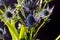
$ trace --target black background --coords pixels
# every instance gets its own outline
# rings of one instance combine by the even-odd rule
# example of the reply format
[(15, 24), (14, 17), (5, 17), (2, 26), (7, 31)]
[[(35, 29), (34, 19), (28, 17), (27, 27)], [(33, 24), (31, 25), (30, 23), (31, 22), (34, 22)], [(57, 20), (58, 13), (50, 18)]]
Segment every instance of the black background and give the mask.
[(55, 7), (53, 11), (53, 13), (50, 18), (51, 18), (50, 22), (45, 25), (45, 27), (41, 28), (41, 29), (38, 34), (38, 37), (36, 38), (40, 38), (42, 40), (55, 40), (55, 39), (60, 33), (60, 1), (58, 0), (52, 0), (54, 1), (50, 3), (50, 6), (55, 5)]
[[(42, 27), (38, 33), (37, 39), (38, 38), (42, 40), (55, 40), (55, 39), (60, 33), (60, 27), (59, 29), (60, 25), (60, 1), (58, 0), (54, 0), (48, 5), (52, 6), (55, 5), (55, 7), (52, 14), (50, 18), (51, 18), (50, 22), (45, 25), (45, 27)], [(2, 26), (4, 24), (0, 22), (0, 26)], [(12, 0), (13, 2), (15, 1), (13, 0)]]

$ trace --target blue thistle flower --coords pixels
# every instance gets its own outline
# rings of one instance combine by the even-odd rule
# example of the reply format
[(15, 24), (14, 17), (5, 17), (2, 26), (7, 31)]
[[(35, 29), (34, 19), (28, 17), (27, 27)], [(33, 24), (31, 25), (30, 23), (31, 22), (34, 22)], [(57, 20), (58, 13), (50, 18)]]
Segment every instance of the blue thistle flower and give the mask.
[(35, 23), (36, 22), (32, 14), (29, 14), (26, 19), (26, 24), (27, 26), (32, 27)]
[(38, 0), (29, 0), (27, 1), (26, 1), (24, 5), (30, 9), (32, 10), (33, 9), (37, 9), (38, 5), (39, 7), (40, 1)]
[(41, 19), (45, 19), (45, 18), (50, 16), (52, 11), (53, 11), (54, 7), (54, 6), (51, 8), (50, 9), (48, 5), (46, 9), (42, 9), (40, 13), (39, 11), (39, 13), (35, 15), (35, 19), (37, 23), (39, 20), (39, 23)]

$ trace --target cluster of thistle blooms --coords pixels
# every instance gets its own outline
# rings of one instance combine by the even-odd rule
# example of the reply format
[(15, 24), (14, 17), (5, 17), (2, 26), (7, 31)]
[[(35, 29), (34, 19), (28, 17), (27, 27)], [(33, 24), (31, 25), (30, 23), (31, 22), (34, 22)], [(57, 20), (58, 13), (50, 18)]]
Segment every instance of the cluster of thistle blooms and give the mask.
[[(44, 20), (46, 18), (50, 16), (54, 7), (54, 6), (51, 8), (49, 8), (49, 5), (46, 5), (52, 0), (46, 1), (48, 0), (28, 0), (24, 1), (24, 2), (22, 6), (24, 8), (25, 14), (26, 15), (25, 22), (28, 27), (33, 27), (33, 26), (37, 24), (35, 23), (41, 23), (42, 19)], [(23, 16), (25, 17), (24, 14)], [(46, 8), (46, 6), (47, 6), (47, 7)]]
[[(20, 27), (21, 25), (24, 25), (29, 28), (29, 31), (31, 28), (36, 27), (37, 24), (41, 25), (44, 21), (45, 18), (49, 17), (51, 14), (53, 10), (54, 6), (52, 8), (49, 8), (49, 6), (47, 4), (50, 2), (50, 0), (23, 0), (23, 1), (21, 0), (19, 1), (17, 0), (18, 1), (18, 4), (15, 4), (15, 6), (17, 8), (11, 9), (11, 7), (6, 8), (6, 6), (4, 5), (5, 6), (4, 12), (6, 13), (3, 16), (5, 19), (8, 19), (6, 20), (7, 21), (9, 20), (11, 22), (11, 19), (14, 19), (15, 22), (19, 21), (20, 23), (19, 23), (19, 26), (18, 29), (20, 29)], [(3, 31), (3, 35), (6, 34), (6, 32), (4, 32), (5, 30), (4, 31), (2, 29), (0, 29), (1, 32)], [(1, 15), (0, 16), (2, 17)], [(18, 13), (20, 13), (18, 14)], [(37, 29), (37, 30), (39, 30)], [(47, 7), (46, 6), (47, 6)], [(19, 14), (20, 14), (20, 15)], [(42, 22), (42, 23), (41, 23)], [(39, 27), (38, 27), (39, 28)], [(37, 33), (37, 32), (36, 33)]]

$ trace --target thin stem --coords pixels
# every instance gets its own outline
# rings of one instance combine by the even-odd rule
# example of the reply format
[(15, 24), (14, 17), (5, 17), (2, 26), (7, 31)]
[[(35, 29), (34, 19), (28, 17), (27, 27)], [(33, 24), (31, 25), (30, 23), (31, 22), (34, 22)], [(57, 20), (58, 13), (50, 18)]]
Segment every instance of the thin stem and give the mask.
[(24, 1), (22, 0), (17, 0), (18, 4), (18, 8), (22, 13), (22, 14), (26, 20), (26, 14), (25, 16), (24, 10), (22, 6)]
[[(35, 38), (36, 37), (38, 32), (44, 24), (45, 24), (52, 12), (50, 13), (48, 14), (50, 15), (47, 15), (43, 22), (39, 27), (33, 37)], [(53, 8), (54, 8), (54, 7), (53, 6)]]
[(26, 20), (26, 16), (24, 12), (24, 10), (21, 6), (21, 10), (22, 14)]
[(5, 10), (7, 10), (8, 9), (6, 5), (4, 3)]
[(44, 21), (39, 27), (33, 37), (35, 37), (36, 36), (38, 32), (48, 19), (48, 16), (45, 20), (44, 18)]
[(19, 16), (18, 11), (17, 9), (16, 12), (16, 13), (20, 22), (25, 25), (25, 24), (21, 17)]
[(43, 7), (43, 9), (46, 7), (47, 3), (45, 3)]
[(42, 8), (42, 4), (43, 0), (40, 0), (40, 11)]

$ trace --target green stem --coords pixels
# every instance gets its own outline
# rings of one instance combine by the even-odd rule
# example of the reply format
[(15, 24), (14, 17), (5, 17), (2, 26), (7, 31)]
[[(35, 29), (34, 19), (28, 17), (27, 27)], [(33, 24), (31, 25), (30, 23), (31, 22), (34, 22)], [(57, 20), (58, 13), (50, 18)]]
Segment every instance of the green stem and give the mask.
[(4, 3), (5, 10), (7, 10), (8, 9), (6, 5)]
[(43, 9), (46, 7), (47, 3), (45, 3), (43, 7)]
[(17, 9), (19, 9), (22, 13), (22, 14), (26, 20), (26, 14), (25, 16), (24, 10), (22, 6), (24, 1), (22, 0), (17, 0), (18, 2)]
[(43, 0), (40, 0), (40, 11), (42, 8), (42, 4)]
[(45, 20), (44, 18), (44, 21), (39, 27), (33, 37), (37, 37), (36, 36), (38, 32), (48, 19), (48, 16)]
[(18, 11), (17, 9), (16, 12), (16, 13), (18, 17), (18, 19), (21, 19), (19, 21), (23, 24), (25, 24), (21, 17), (19, 16)]
[(0, 17), (0, 18), (7, 26), (11, 35), (13, 40), (15, 39), (16, 40), (17, 39), (18, 40), (18, 33), (15, 27), (12, 26), (9, 21), (2, 17)]

